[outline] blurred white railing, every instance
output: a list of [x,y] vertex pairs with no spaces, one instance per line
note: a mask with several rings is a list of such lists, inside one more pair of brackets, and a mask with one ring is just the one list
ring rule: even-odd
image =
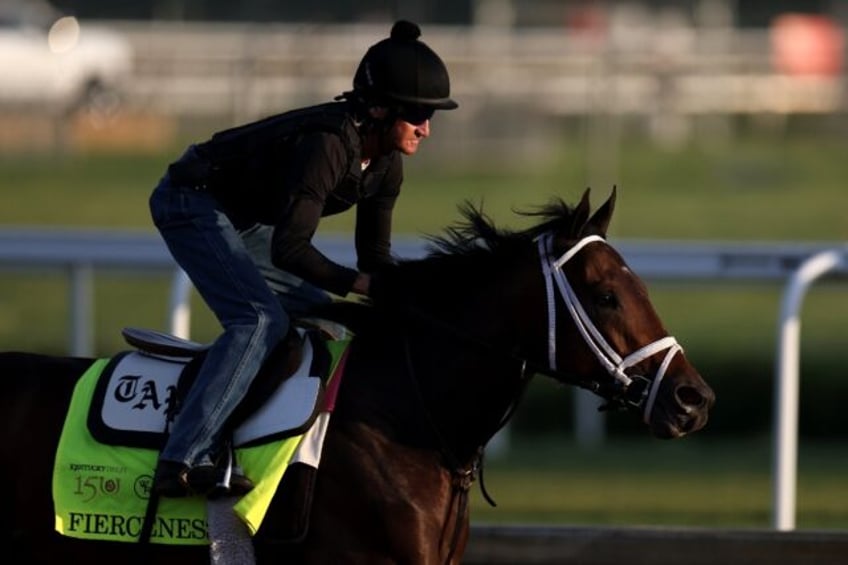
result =
[[[745,113],[759,114],[830,113],[847,109],[844,77],[786,76],[775,70],[769,30],[720,27],[678,27],[661,33],[652,25],[611,31],[607,36],[576,34],[562,27],[507,29],[478,26],[425,26],[422,38],[443,57],[450,70],[452,93],[464,109],[450,120],[464,120],[482,128],[478,117],[497,107],[501,116],[512,107],[527,113],[550,115],[601,115],[684,116]],[[388,33],[387,24],[219,24],[183,22],[114,22],[110,25],[128,37],[135,51],[135,72],[127,88],[131,104],[164,113],[182,116],[202,114],[231,115],[236,122],[300,105],[326,100],[350,88],[355,69],[368,47]]]
[[[582,35],[561,27],[505,29],[482,26],[425,26],[422,38],[442,56],[450,70],[452,95],[460,104],[459,111],[439,113],[434,122],[434,140],[423,155],[444,160],[484,158],[493,164],[501,157],[532,162],[553,157],[566,133],[586,136],[592,166],[612,170],[620,141],[629,132],[638,131],[665,145],[679,145],[697,136],[721,143],[734,133],[737,115],[758,116],[748,123],[775,133],[786,128],[788,116],[845,114],[848,110],[848,84],[843,73],[824,76],[784,74],[775,67],[769,31],[720,27],[658,29],[652,24],[638,27],[617,28],[602,36]],[[0,116],[9,132],[0,141],[18,147],[27,140],[34,148],[49,144],[102,143],[106,135],[156,148],[186,138],[205,137],[212,131],[304,105],[326,102],[352,86],[352,77],[366,48],[388,33],[388,24],[323,24],[148,22],[101,22],[127,38],[133,51],[133,70],[122,86],[123,111],[113,123],[93,115],[94,120],[67,120],[66,108],[27,103],[22,107],[0,106]]]
[[[176,313],[180,307],[184,308],[189,286],[183,281],[167,249],[157,233],[141,231],[135,232],[104,229],[62,229],[39,228],[0,228],[0,269],[61,270],[68,273],[71,296],[70,353],[77,355],[90,355],[92,351],[90,310],[92,298],[92,283],[95,270],[129,270],[173,276],[172,300],[169,306],[169,329],[187,335],[187,312]],[[613,242],[634,270],[647,280],[720,282],[727,281],[784,282],[811,255],[837,247],[836,243],[758,243],[647,241],[630,240]],[[316,237],[316,244],[331,258],[342,264],[353,265],[356,261],[350,237],[325,235]],[[425,240],[416,237],[395,236],[393,251],[398,257],[413,258],[422,256],[426,250]]]
[[774,505],[772,519],[773,527],[778,530],[795,530],[796,508],[798,422],[800,378],[800,318],[803,301],[809,289],[815,281],[830,273],[848,274],[848,246],[821,251],[806,259],[794,272],[787,283],[782,300],[778,335],[774,406],[774,456],[773,467],[775,474],[773,489]]

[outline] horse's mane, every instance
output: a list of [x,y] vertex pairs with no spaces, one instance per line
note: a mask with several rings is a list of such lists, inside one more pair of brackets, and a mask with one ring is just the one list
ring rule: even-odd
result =
[[428,259],[446,255],[461,256],[476,254],[482,248],[494,253],[504,244],[515,241],[526,241],[548,231],[572,227],[573,208],[560,199],[556,198],[545,205],[536,209],[526,210],[513,210],[517,215],[543,218],[538,224],[520,231],[497,228],[494,223],[482,210],[482,205],[476,206],[467,200],[459,206],[459,211],[464,220],[447,228],[444,234],[425,237],[430,243]]
[[529,228],[514,230],[497,227],[492,219],[483,212],[482,207],[466,201],[458,207],[463,220],[447,228],[443,234],[424,236],[428,242],[427,255],[418,259],[404,259],[373,274],[372,298],[365,303],[336,302],[319,314],[355,327],[361,327],[364,322],[378,318],[385,321],[385,316],[407,311],[409,307],[432,309],[447,308],[468,296],[468,289],[472,289],[488,278],[497,276],[509,268],[510,263],[508,258],[527,249],[528,243],[541,234],[553,230],[566,234],[574,228],[574,209],[559,198],[555,198],[545,205],[531,210],[513,210],[517,215],[540,218],[539,222]]

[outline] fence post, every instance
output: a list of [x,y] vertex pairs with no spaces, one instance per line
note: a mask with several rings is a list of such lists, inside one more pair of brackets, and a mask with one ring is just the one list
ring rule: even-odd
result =
[[585,447],[593,447],[601,445],[604,441],[606,434],[606,419],[604,414],[598,410],[603,401],[595,394],[585,390],[575,388],[575,435],[578,445]]
[[807,290],[816,279],[832,270],[845,268],[845,251],[829,250],[817,253],[804,261],[789,279],[782,300],[777,351],[774,409],[774,448],[773,527],[778,530],[793,530],[795,526],[799,395],[800,347],[800,309]]
[[69,293],[70,328],[70,339],[69,348],[72,356],[89,357],[93,355],[93,337],[94,311],[93,281],[94,277],[92,264],[86,263],[74,263],[69,268],[69,276],[70,280]]

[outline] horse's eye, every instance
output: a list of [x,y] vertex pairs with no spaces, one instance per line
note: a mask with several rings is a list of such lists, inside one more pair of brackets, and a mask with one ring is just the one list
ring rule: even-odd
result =
[[595,303],[597,307],[604,308],[615,308],[619,305],[616,297],[613,293],[609,292],[603,292],[596,295],[595,299]]

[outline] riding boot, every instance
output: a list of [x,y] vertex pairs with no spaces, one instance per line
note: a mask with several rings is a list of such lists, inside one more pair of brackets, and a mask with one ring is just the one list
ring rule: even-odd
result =
[[227,495],[232,496],[241,496],[252,490],[254,486],[251,480],[244,475],[240,467],[234,465],[234,458],[231,454],[219,457],[215,465],[201,465],[189,467],[179,462],[160,460],[154,475],[153,488],[160,496],[174,498],[198,495],[216,498]]
[[242,496],[253,489],[254,485],[250,479],[245,476],[242,469],[237,465],[234,449],[231,442],[227,441],[224,446],[221,454],[217,459],[215,467],[216,483],[214,488],[210,490],[207,494],[210,498],[217,498],[223,496]]
[[160,496],[171,498],[176,498],[188,496],[191,494],[189,490],[187,476],[190,469],[182,463],[178,462],[163,460],[159,460],[154,475],[152,489]]

